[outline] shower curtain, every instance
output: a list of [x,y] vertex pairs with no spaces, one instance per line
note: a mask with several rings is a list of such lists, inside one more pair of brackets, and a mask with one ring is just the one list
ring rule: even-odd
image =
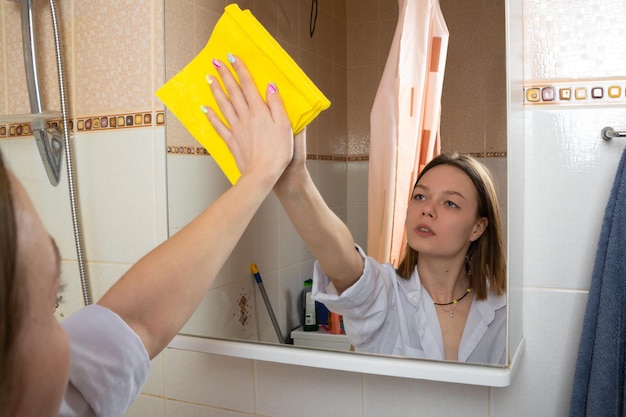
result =
[[444,71],[449,33],[442,15],[438,0],[399,0],[399,19],[381,81],[373,105],[370,117],[371,128],[369,162],[368,205],[368,254],[381,262],[390,262],[397,266],[402,259],[406,242],[404,226],[407,206],[418,174],[423,166],[440,152],[439,125]]

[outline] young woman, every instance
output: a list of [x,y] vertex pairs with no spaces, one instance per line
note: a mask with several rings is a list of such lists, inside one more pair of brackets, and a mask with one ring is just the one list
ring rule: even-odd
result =
[[[445,360],[505,364],[506,326],[506,272],[499,207],[493,182],[485,167],[470,157],[453,154],[439,156],[424,168],[415,185],[407,213],[406,225],[407,243],[406,255],[396,271],[391,264],[381,264],[368,256],[356,245],[348,228],[327,206],[314,184],[306,168],[306,145],[304,134],[296,138],[293,159],[273,189],[294,226],[315,258],[313,295],[331,310],[343,315],[346,332],[356,351]],[[246,125],[247,121],[241,117],[226,117],[233,131]],[[231,132],[220,120],[212,119],[215,128],[224,137]],[[228,100],[224,97],[220,104],[228,107]]]
[[24,188],[0,160],[0,416],[121,416],[139,393],[149,373],[150,360],[166,346],[192,314],[256,211],[269,193],[293,155],[293,138],[289,121],[274,85],[269,86],[265,104],[243,64],[237,60],[233,65],[241,83],[241,89],[228,70],[223,81],[234,103],[230,108],[231,114],[246,115],[247,129],[234,131],[223,138],[235,156],[242,175],[236,183],[185,228],[137,262],[96,304],[86,307],[59,323],[53,315],[59,289],[60,257],[53,240],[45,230]]

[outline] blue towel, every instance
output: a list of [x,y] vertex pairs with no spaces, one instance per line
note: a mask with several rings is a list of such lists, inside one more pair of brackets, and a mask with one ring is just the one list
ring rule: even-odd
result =
[[625,360],[626,342],[626,151],[624,151],[619,164],[615,180],[605,212],[596,257],[583,324],[570,406],[570,417],[612,417],[621,416],[626,417],[624,400],[626,364]]

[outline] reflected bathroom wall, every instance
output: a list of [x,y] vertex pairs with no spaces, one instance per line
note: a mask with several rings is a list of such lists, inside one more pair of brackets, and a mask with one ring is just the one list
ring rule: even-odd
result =
[[[252,340],[278,341],[267,310],[250,272],[250,263],[257,263],[274,313],[285,336],[300,322],[302,315],[300,297],[304,281],[311,276],[313,260],[274,197],[270,195],[256,215],[199,308],[181,332],[186,333]],[[332,102],[331,108],[320,115],[307,129],[309,168],[331,208],[347,221],[346,176],[348,152],[347,130],[346,1],[320,2],[313,38],[309,34],[311,1],[268,1],[238,2],[241,8],[251,10],[254,15],[281,44]],[[174,117],[167,113],[169,231],[175,233],[228,187],[228,182],[212,160]],[[223,11],[224,2],[166,0],[165,4],[166,56],[166,75],[168,79],[179,71],[205,46],[213,26]]]
[[[258,0],[238,2],[241,8],[250,10],[329,98],[333,104],[308,127],[308,166],[317,185],[331,208],[348,224],[358,243],[365,247],[367,239],[367,188],[370,111],[397,23],[398,4],[394,1],[371,0],[319,1],[314,36],[310,37],[311,0]],[[198,310],[181,333],[216,337],[278,342],[268,311],[250,273],[250,262],[258,265],[274,313],[285,338],[302,320],[301,294],[304,280],[311,277],[313,260],[274,197],[270,196],[259,211]],[[443,150],[454,150],[475,155],[492,168],[496,174],[503,211],[506,215],[506,98],[504,23],[504,3],[497,5],[474,0],[469,2],[442,1],[441,5],[451,33],[443,100],[442,128]],[[212,160],[175,118],[167,113],[169,232],[175,233],[228,187],[228,182]],[[165,0],[166,78],[170,78],[183,68],[205,45],[212,28],[223,11],[224,1]],[[478,21],[492,29],[489,34],[478,34],[471,22]],[[478,45],[467,45],[472,40]]]

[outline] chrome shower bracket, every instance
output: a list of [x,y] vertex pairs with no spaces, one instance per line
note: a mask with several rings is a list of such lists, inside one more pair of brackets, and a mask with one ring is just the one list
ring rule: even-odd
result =
[[46,112],[42,111],[41,97],[38,80],[37,60],[35,44],[33,10],[33,0],[12,0],[21,3],[22,36],[26,76],[31,112],[31,126],[40,155],[50,182],[54,186],[58,185],[60,178],[63,150],[62,131],[57,127],[46,127],[48,120],[59,114],[58,112]]

